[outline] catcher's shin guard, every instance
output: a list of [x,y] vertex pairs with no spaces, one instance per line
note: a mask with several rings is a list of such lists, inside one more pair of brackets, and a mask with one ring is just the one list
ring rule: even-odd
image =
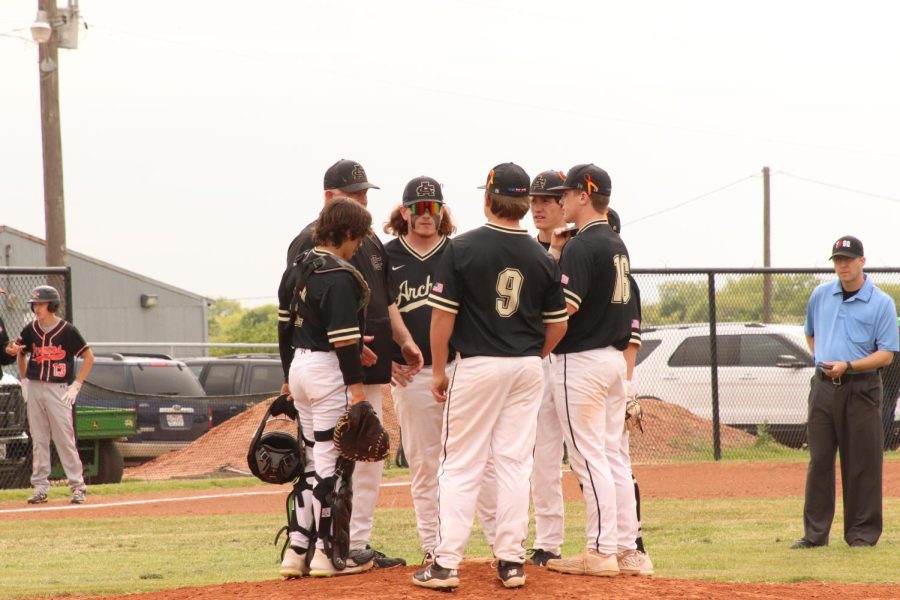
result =
[[352,474],[356,463],[338,457],[335,473],[331,476],[320,481],[313,491],[314,496],[320,501],[322,508],[319,516],[317,532],[318,539],[322,540],[325,552],[337,570],[343,570],[346,566],[349,550],[350,534],[349,536],[350,519],[352,511]]
[[[312,548],[315,544],[315,525],[313,516],[311,499],[313,487],[309,480],[315,480],[315,472],[306,472],[294,482],[293,489],[287,496],[285,505],[287,522],[276,534],[274,544],[277,545],[282,533],[286,533],[286,539],[281,549],[279,560],[283,560],[286,550],[290,545],[299,548]],[[291,535],[294,531],[303,535],[307,540],[304,547],[293,541]],[[307,564],[309,560],[309,554],[307,554]]]

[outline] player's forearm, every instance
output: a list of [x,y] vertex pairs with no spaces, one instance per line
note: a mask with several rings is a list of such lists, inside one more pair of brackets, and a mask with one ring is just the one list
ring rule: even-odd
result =
[[16,358],[18,371],[20,380],[25,379],[27,371],[27,360],[24,352],[20,352]]
[[403,320],[396,303],[392,303],[388,308],[392,333],[392,338],[397,345],[402,347],[413,339]]
[[81,355],[83,361],[80,369],[75,379],[78,383],[83,383],[90,372],[95,361],[94,355],[90,348],[87,348]]
[[626,379],[630,381],[633,377],[633,373],[636,361],[637,354],[640,346],[634,343],[630,343],[623,353],[626,363]]
[[448,361],[449,349],[449,341],[451,336],[456,315],[452,313],[439,309],[433,308],[430,331],[430,340],[432,359],[432,367],[434,371],[439,373],[445,370]]
[[549,323],[545,325],[545,336],[541,354],[542,358],[548,356],[562,339],[566,333],[568,324],[566,320],[562,322]]

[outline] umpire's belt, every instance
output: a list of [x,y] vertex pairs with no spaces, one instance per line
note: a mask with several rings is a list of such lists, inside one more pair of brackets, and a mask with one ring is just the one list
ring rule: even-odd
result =
[[859,380],[877,377],[880,377],[879,370],[872,370],[864,372],[854,373],[844,373],[842,376],[835,378],[828,376],[818,368],[816,372],[818,377],[837,386],[847,383],[853,380]]

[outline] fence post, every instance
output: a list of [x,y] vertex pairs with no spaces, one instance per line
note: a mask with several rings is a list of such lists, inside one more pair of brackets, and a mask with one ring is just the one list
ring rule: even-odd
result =
[[71,268],[70,266],[65,267],[66,271],[64,275],[64,290],[66,301],[66,317],[69,322],[74,323],[73,287]]
[[713,445],[714,460],[721,461],[721,439],[719,405],[718,369],[717,346],[717,330],[715,273],[708,272],[708,292],[710,340],[711,383],[712,393],[712,411]]

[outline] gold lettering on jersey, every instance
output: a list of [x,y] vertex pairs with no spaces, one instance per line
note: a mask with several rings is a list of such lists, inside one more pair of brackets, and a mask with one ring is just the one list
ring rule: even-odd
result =
[[410,286],[408,280],[402,281],[399,286],[398,303],[401,306],[416,300],[426,299],[432,287],[432,282],[430,274],[426,278],[425,283],[418,286]]

